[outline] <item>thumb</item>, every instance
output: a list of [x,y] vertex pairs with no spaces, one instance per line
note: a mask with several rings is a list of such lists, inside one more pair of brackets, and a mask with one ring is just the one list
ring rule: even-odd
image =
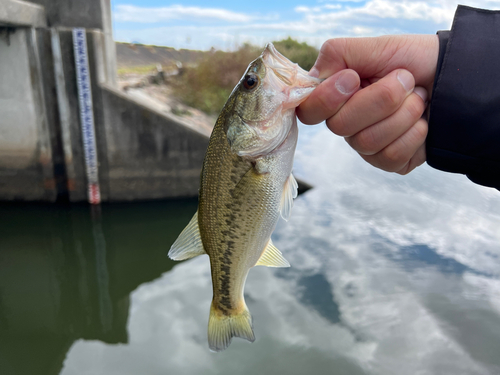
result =
[[311,94],[297,109],[297,114],[302,123],[310,125],[318,123],[334,115],[355,92],[359,89],[360,83],[360,79],[357,73],[352,70],[343,70],[331,76],[319,85]]

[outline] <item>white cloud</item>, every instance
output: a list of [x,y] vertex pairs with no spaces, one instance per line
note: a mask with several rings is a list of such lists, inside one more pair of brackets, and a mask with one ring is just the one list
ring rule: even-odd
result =
[[357,35],[361,36],[365,35],[369,35],[373,33],[373,29],[365,27],[359,26],[357,26],[352,28],[352,32]]
[[328,9],[340,9],[342,6],[339,4],[327,4],[323,6],[323,8]]
[[310,11],[310,8],[305,6],[297,6],[294,10],[296,11],[294,12],[301,13],[306,13]]
[[190,7],[179,5],[174,5],[166,7],[156,8],[146,8],[129,5],[117,5],[114,10],[113,14],[115,21],[146,23],[154,23],[176,19],[192,20],[195,19],[207,19],[220,20],[230,22],[248,22],[254,18],[242,13],[233,12],[228,10],[212,8]]
[[294,10],[299,13],[304,13],[317,12],[321,11],[322,7],[313,7],[301,6],[297,6]]
[[[363,3],[344,2],[342,4],[318,1],[315,6],[301,5],[292,9],[292,14],[282,19],[277,15],[251,15],[233,12],[229,10],[175,5],[162,8],[146,8],[127,6],[117,6],[114,11],[114,19],[121,24],[115,28],[115,38],[120,41],[140,41],[147,43],[172,46],[176,48],[209,49],[213,46],[217,48],[229,49],[244,42],[262,45],[271,40],[276,40],[290,36],[301,41],[306,41],[319,48],[327,39],[337,37],[377,36],[387,34],[434,34],[437,30],[450,29],[456,8],[460,1],[453,0],[435,0],[431,1],[413,0],[398,1],[394,0],[370,0]],[[147,23],[168,21],[182,18],[182,25],[172,25],[141,29],[126,29],[126,22],[138,22]],[[471,0],[467,5],[492,9],[500,7],[500,0]],[[217,24],[207,25],[206,19],[217,20]],[[224,38],[216,37],[224,34]]]

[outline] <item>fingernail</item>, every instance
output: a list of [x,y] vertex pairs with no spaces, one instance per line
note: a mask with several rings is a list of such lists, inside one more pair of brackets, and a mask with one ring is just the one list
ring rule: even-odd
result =
[[346,71],[341,74],[338,78],[335,84],[336,88],[343,94],[345,95],[350,94],[358,87],[359,83],[359,81],[357,75],[352,71]]
[[406,70],[400,70],[397,75],[397,77],[400,82],[403,86],[406,91],[408,92],[412,90],[414,86],[414,79],[411,73]]
[[310,69],[309,73],[309,77],[310,76],[317,78],[319,77],[319,73],[318,69],[314,66]]
[[423,101],[425,104],[427,101],[427,99],[428,95],[427,90],[422,87],[418,86],[414,88],[413,92],[419,96]]

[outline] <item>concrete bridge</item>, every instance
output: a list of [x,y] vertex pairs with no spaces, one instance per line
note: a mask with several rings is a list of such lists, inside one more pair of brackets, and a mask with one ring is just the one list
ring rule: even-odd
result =
[[[68,201],[73,202],[89,200],[89,186],[97,180],[101,201],[124,201],[196,196],[198,192],[199,175],[209,136],[206,130],[199,129],[152,107],[138,103],[117,88],[115,45],[112,36],[110,0],[34,0],[30,2],[11,0],[0,0],[0,200],[43,201]],[[84,105],[80,102],[75,59],[74,28],[83,28],[86,39],[84,45],[88,58],[88,78],[90,89],[94,137],[87,139],[88,132],[81,114]],[[88,171],[94,167],[94,175]]]

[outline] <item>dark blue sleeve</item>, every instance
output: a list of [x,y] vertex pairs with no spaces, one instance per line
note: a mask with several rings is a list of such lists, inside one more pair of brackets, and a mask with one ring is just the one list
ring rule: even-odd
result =
[[440,53],[429,113],[429,132],[426,142],[427,162],[430,166],[445,171],[465,174],[473,181],[479,184],[500,189],[500,11],[490,11],[459,6],[456,12],[451,32],[439,32],[440,46]]

